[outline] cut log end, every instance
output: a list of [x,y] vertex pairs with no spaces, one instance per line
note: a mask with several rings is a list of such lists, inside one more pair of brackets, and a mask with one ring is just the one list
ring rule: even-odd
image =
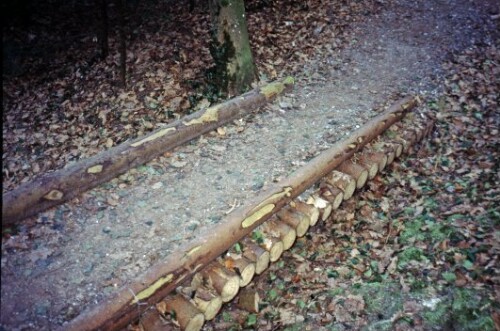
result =
[[303,213],[309,217],[309,224],[310,226],[314,226],[317,222],[319,218],[320,214],[320,211],[312,205],[304,203],[305,202],[299,201],[294,201],[294,208]]
[[237,305],[240,308],[252,313],[258,313],[259,311],[259,303],[260,299],[257,291],[253,289],[245,289],[240,293]]
[[256,268],[255,264],[251,263],[241,269],[239,269],[240,275],[240,287],[243,287],[249,284],[253,278],[255,274],[256,270]]
[[[366,168],[368,172],[368,179],[373,179],[377,174],[379,170],[378,164],[376,163],[369,163],[371,164],[367,164]],[[358,190],[359,189],[363,187],[366,182],[365,180],[365,182],[360,188],[358,183],[357,186]]]
[[261,255],[259,257],[256,261],[255,264],[255,272],[258,276],[259,275],[263,272],[269,267],[270,261],[270,253],[266,251]]
[[269,251],[270,257],[270,261],[272,262],[276,262],[281,256],[284,250],[284,246],[282,241],[274,239],[275,238],[266,238],[264,245],[265,249]]
[[[349,168],[344,169],[340,170],[340,167],[345,168],[345,162],[339,166],[339,171],[335,170],[325,180],[331,185],[338,188],[343,192],[343,197],[345,201],[351,198],[357,186],[357,182],[356,178],[363,175],[358,174],[355,176],[348,173],[347,172]],[[366,171],[361,167],[357,167],[360,172]]]
[[[310,225],[310,218],[303,213],[293,208],[283,208],[278,214],[279,219],[284,222],[294,229],[296,233],[296,236],[300,237],[304,236],[308,229]],[[285,249],[289,249],[286,246]]]
[[333,208],[332,204],[328,204],[328,206],[322,210],[321,219],[322,221],[326,221],[331,214],[333,210]]
[[228,302],[232,300],[237,294],[239,290],[240,286],[240,278],[237,276],[232,276],[234,277],[229,277],[226,281],[226,282],[222,289],[221,294],[221,298],[223,302]]
[[191,331],[197,331],[201,329],[205,321],[204,314],[199,311],[193,304],[181,295],[178,294],[172,297],[166,299],[157,304],[156,306],[159,312],[163,314],[167,314],[174,313],[173,317],[177,321],[179,325],[182,330]]
[[193,300],[199,310],[203,312],[206,320],[212,320],[220,310],[222,306],[222,300],[220,296],[212,289],[202,286],[196,290]]
[[204,315],[200,313],[193,317],[191,319],[186,326],[184,330],[187,331],[198,331],[202,328],[205,321],[204,316]]
[[[353,180],[348,183],[348,185],[344,188],[343,193],[343,199],[346,200],[350,199],[352,197],[357,186],[357,183],[359,183],[359,181]],[[367,174],[363,175],[361,177],[362,179],[364,175],[364,177],[366,183],[367,175]]]
[[266,234],[267,237],[280,240],[283,244],[283,249],[288,249],[292,246],[295,241],[296,237],[296,232],[294,228],[285,222],[284,222],[282,217],[274,218],[262,224],[261,227],[262,232]]
[[245,257],[255,264],[255,273],[259,275],[268,268],[270,261],[270,256],[269,252],[258,245],[248,238],[244,238],[241,243],[243,247],[243,256]]
[[296,239],[297,235],[295,230],[294,229],[290,229],[290,231],[282,238],[283,248],[285,250],[286,250],[290,249],[293,245]]
[[[366,170],[365,170],[361,172],[356,180],[355,188],[359,189],[363,188],[367,181],[369,177],[369,172]],[[345,199],[349,199],[353,195],[354,191],[354,189],[351,194],[347,196],[349,196],[349,197]],[[344,196],[345,198],[346,194],[344,191]],[[375,173],[376,175],[376,170]]]

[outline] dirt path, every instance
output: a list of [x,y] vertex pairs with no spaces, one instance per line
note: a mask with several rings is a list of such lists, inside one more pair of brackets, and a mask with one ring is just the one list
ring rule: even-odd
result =
[[132,171],[133,177],[126,174],[70,203],[42,214],[35,225],[22,228],[18,236],[13,236],[2,245],[1,324],[6,330],[51,329],[74,317],[84,308],[99,301],[178,247],[181,243],[194,237],[200,229],[218,222],[228,210],[254,196],[271,182],[280,180],[336,141],[343,138],[376,113],[371,110],[397,95],[418,94],[425,98],[437,95],[440,88],[441,64],[448,55],[479,42],[489,42],[494,22],[490,18],[490,7],[483,2],[457,1],[429,1],[419,2],[402,0],[382,2],[384,8],[380,14],[350,27],[352,34],[351,42],[345,50],[332,53],[329,57],[317,59],[306,66],[294,92],[267,109],[174,151],[171,156],[162,158]]

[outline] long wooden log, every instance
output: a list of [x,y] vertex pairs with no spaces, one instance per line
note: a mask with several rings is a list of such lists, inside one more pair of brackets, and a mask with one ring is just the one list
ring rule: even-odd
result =
[[272,83],[229,100],[221,104],[201,110],[182,119],[176,121],[150,134],[131,141],[127,141],[106,151],[68,166],[60,170],[45,174],[29,182],[22,184],[15,189],[3,195],[2,226],[11,225],[27,217],[35,215],[39,212],[69,200],[88,190],[114,178],[132,168],[145,163],[178,146],[183,144],[232,120],[247,114],[252,110],[262,106],[290,87],[293,83],[293,79],[289,77],[280,82]]
[[335,144],[281,182],[274,184],[267,190],[228,215],[213,227],[207,229],[197,237],[149,269],[145,274],[123,287],[105,301],[85,311],[70,322],[61,327],[65,330],[115,330],[125,327],[131,320],[135,320],[147,306],[156,303],[206,265],[221,255],[238,241],[248,235],[256,228],[293,199],[297,197],[344,161],[350,158],[364,146],[400,119],[417,104],[416,99],[408,97],[397,102],[386,111],[375,117],[356,131],[347,139]]

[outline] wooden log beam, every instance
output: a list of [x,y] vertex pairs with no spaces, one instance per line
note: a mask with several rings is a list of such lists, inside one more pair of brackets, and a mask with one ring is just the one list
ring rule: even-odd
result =
[[35,215],[39,212],[67,201],[86,191],[112,179],[132,168],[145,163],[166,152],[222,125],[223,124],[247,114],[252,110],[262,106],[293,85],[293,79],[289,77],[280,82],[275,82],[249,92],[218,105],[201,110],[168,125],[145,136],[121,144],[89,158],[85,159],[59,170],[45,174],[8,192],[3,195],[2,226],[11,225],[27,217]]
[[235,210],[224,218],[216,225],[207,229],[197,237],[153,266],[144,274],[117,291],[106,300],[82,313],[69,323],[62,326],[62,330],[115,330],[125,327],[129,322],[138,318],[148,305],[155,304],[205,266],[218,257],[268,219],[280,209],[336,168],[339,164],[348,159],[401,118],[418,103],[415,98],[407,97],[397,102],[384,112],[375,117],[352,134],[348,139],[338,142],[279,183],[271,185],[269,189],[252,199],[245,205]]

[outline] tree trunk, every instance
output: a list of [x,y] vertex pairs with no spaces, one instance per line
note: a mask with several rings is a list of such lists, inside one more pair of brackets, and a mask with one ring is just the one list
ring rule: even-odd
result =
[[230,96],[239,94],[249,89],[252,83],[256,78],[256,69],[254,64],[249,42],[244,5],[244,0],[209,0],[212,29],[212,36],[211,53],[215,63],[215,73],[216,83],[220,90]]
[[214,129],[227,122],[247,114],[249,110],[258,108],[275,97],[293,84],[293,79],[289,77],[282,82],[275,82],[218,105],[197,112],[173,123],[146,136],[119,145],[99,154],[57,171],[40,176],[33,181],[22,184],[17,188],[3,195],[2,226],[7,226],[41,211],[69,200],[79,194],[119,175],[134,167],[145,163],[173,148]]
[[126,71],[126,44],[125,37],[126,39],[125,28],[125,12],[126,8],[125,7],[124,0],[117,0],[116,2],[118,10],[118,20],[119,42],[120,66],[119,70],[120,78],[121,83],[123,88],[127,88]]

